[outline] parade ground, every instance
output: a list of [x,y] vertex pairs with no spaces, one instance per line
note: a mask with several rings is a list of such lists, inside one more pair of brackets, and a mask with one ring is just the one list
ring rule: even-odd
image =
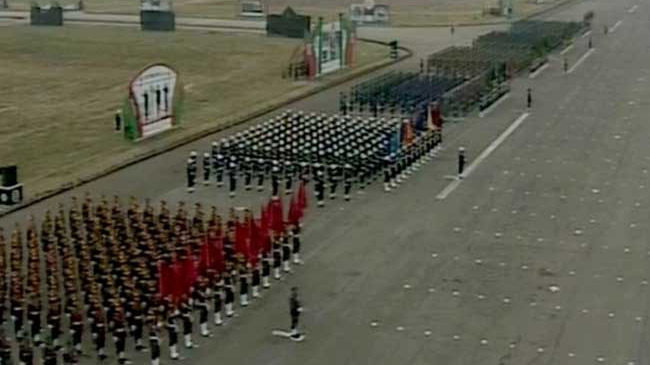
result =
[[[497,7],[498,0],[485,1],[473,0],[438,0],[434,1],[418,0],[403,1],[399,0],[383,0],[375,3],[391,6],[392,26],[424,26],[428,25],[474,23],[496,21],[500,19],[486,13],[490,7]],[[240,0],[177,0],[173,2],[174,9],[179,16],[190,17],[207,17],[227,19],[234,19],[239,18],[241,5]],[[341,0],[282,0],[268,2],[268,10],[273,13],[280,13],[289,5],[301,14],[308,14],[315,18],[321,16],[328,20],[334,20],[339,12],[347,12],[347,7],[351,4],[363,3],[363,1]],[[127,0],[84,0],[84,11],[90,13],[135,14],[139,13],[139,2]],[[549,0],[543,1],[513,0],[515,15],[521,17],[529,15],[566,0]],[[9,0],[11,10],[28,10],[30,0]],[[76,5],[75,0],[60,1],[62,5]]]
[[[180,346],[184,364],[206,365],[215,363],[288,365],[363,364],[418,364],[649,365],[650,223],[650,145],[647,141],[650,130],[650,55],[647,38],[650,3],[646,0],[588,0],[571,3],[544,15],[544,19],[581,20],[586,10],[596,12],[593,29],[549,56],[547,66],[532,74],[525,73],[512,80],[510,93],[488,110],[445,123],[443,150],[391,193],[384,193],[379,182],[349,201],[327,200],[325,208],[317,208],[311,196],[302,236],[303,261],[246,308],[236,308],[237,315],[213,331],[214,338],[195,338],[200,348],[188,350]],[[159,202],[216,205],[223,214],[231,207],[257,207],[270,197],[243,192],[229,199],[227,189],[201,185],[191,196],[186,189],[186,160],[191,151],[207,152],[210,143],[279,114],[280,109],[237,127],[211,135],[1,217],[0,224],[9,233],[15,223],[23,223],[84,194],[146,198]],[[386,41],[397,38],[416,54],[411,59],[391,66],[392,70],[416,69],[421,58],[450,45],[469,44],[473,38],[502,26],[459,27],[454,34],[447,28],[365,28],[359,36]],[[338,113],[338,95],[360,81],[355,79],[288,105],[287,109]],[[300,328],[307,337],[300,344],[271,334],[274,329],[289,329],[289,288],[298,286],[303,307]],[[253,72],[245,89],[247,95],[262,98],[293,86],[259,79]],[[222,95],[210,95],[211,85],[201,85],[202,75],[188,83],[216,104]],[[462,179],[456,178],[458,148],[465,148],[468,163]],[[110,98],[120,97],[119,87],[130,72],[116,68],[120,80],[102,80],[116,89]],[[134,364],[148,364],[149,354],[130,352]],[[194,65],[208,75],[211,67],[187,59],[187,67]],[[115,50],[118,65],[134,63]],[[83,365],[97,364],[93,352],[82,360]],[[531,89],[531,108],[526,107],[526,90]],[[163,364],[171,363],[163,343]],[[78,107],[96,102],[89,95]],[[199,109],[200,116],[210,116],[210,109]],[[284,40],[272,45],[291,48]],[[24,140],[37,141],[38,133]]]
[[[0,35],[0,47],[3,51],[3,64],[0,74],[6,86],[0,93],[0,114],[5,122],[0,127],[0,156],[10,156],[11,162],[21,165],[21,179],[29,185],[33,196],[101,170],[183,138],[200,130],[235,120],[289,96],[305,92],[315,85],[282,78],[282,73],[287,67],[292,53],[301,42],[284,38],[244,34],[229,34],[199,31],[180,31],[172,33],[149,33],[126,27],[119,27],[67,25],[59,29],[18,26],[4,28]],[[120,133],[112,133],[114,112],[122,106],[128,95],[128,83],[140,69],[156,61],[173,65],[181,75],[184,88],[185,107],[184,122],[178,131],[137,144],[125,140]],[[388,58],[387,47],[360,42],[357,66],[361,67]]]

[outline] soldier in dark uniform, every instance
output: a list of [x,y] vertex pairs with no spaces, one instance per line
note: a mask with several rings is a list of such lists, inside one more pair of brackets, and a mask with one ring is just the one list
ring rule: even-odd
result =
[[193,326],[193,313],[191,305],[188,297],[184,296],[181,300],[180,308],[180,312],[183,325],[183,329],[184,339],[185,348],[191,349],[199,346],[194,344],[192,340]]
[[464,147],[460,147],[459,149],[458,156],[458,178],[462,179],[465,165],[466,162],[465,157],[465,151]]
[[286,161],[284,170],[285,174],[285,193],[288,195],[292,193],[293,191],[293,181],[295,173],[295,167],[293,163],[289,161]]
[[54,346],[58,349],[60,345],[59,342],[59,338],[61,334],[61,313],[60,304],[56,302],[50,306],[48,313],[47,324],[50,331],[50,338]]
[[393,172],[391,156],[386,156],[383,158],[384,162],[384,191],[386,192],[390,192],[391,190],[391,182],[393,174]]
[[527,91],[527,107],[530,108],[531,108],[532,104],[532,92],[531,88],[528,88]]
[[223,281],[220,275],[216,271],[212,274],[213,290],[212,295],[214,307],[214,319],[213,321],[216,326],[219,326],[223,324],[222,316],[223,296]]
[[232,317],[234,314],[233,306],[234,300],[234,290],[232,281],[233,279],[227,269],[224,275],[224,289],[225,301],[224,299],[225,307],[225,312],[227,317]]
[[280,238],[274,235],[272,242],[273,264],[273,275],[274,279],[278,280],[281,278],[280,271],[281,273],[282,255],[282,246]]
[[219,187],[223,186],[223,183],[224,171],[227,166],[226,167],[227,162],[223,154],[219,153],[213,158],[213,160],[215,173],[216,177],[216,181],[217,187]]
[[149,337],[149,341],[151,354],[151,365],[160,365],[160,354],[161,356],[160,337],[159,332],[157,326],[152,324],[150,327]]
[[271,269],[272,262],[272,258],[269,254],[268,252],[264,251],[263,250],[261,264],[262,262],[262,287],[265,288],[269,288],[270,286],[270,280],[269,280]]
[[254,168],[257,178],[257,191],[262,191],[264,190],[265,168],[266,163],[265,162],[263,158],[258,158],[254,163]]
[[260,296],[259,291],[259,287],[261,283],[260,266],[260,264],[258,260],[252,267],[251,279],[252,295],[253,298],[259,298]]
[[208,327],[209,308],[210,308],[208,300],[208,291],[207,280],[201,276],[196,292],[196,298],[195,305],[199,312],[199,324],[200,332],[201,336],[206,337],[211,337],[212,335]]
[[77,354],[82,354],[82,345],[81,347],[82,342],[83,328],[84,328],[83,323],[83,319],[80,310],[77,310],[71,315],[70,332],[72,339],[72,343],[73,347]]
[[173,306],[168,309],[167,318],[165,326],[168,333],[169,344],[170,358],[173,360],[179,360],[180,356],[178,352],[178,327],[176,321],[178,314],[178,312]]
[[253,162],[251,158],[247,156],[247,157],[244,158],[242,165],[242,172],[244,176],[244,182],[245,190],[251,190],[252,186],[252,182],[254,170]]
[[43,365],[57,365],[58,360],[56,348],[53,344],[48,344],[45,348],[43,354]]
[[346,163],[343,168],[343,174],[344,196],[344,200],[349,202],[350,198],[350,194],[351,192],[354,175],[355,174],[354,169],[351,164],[347,163]]
[[41,332],[42,328],[41,323],[41,307],[37,297],[31,299],[28,308],[28,322],[30,325],[31,338],[35,346],[40,346],[42,342],[41,341]]
[[240,305],[243,307],[247,307],[248,305],[249,279],[248,268],[245,263],[243,257],[242,257],[239,264],[240,267],[239,272],[239,281],[240,283],[239,287],[240,291]]
[[189,193],[193,193],[195,191],[195,187],[197,171],[196,160],[195,160],[191,158],[187,160],[186,170],[187,176],[187,190]]
[[324,206],[324,200],[325,186],[324,177],[322,171],[318,170],[316,171],[315,182],[315,188],[316,192],[317,204],[320,208]]
[[271,169],[272,194],[273,199],[278,199],[279,195],[279,189],[280,169],[277,161],[273,161],[273,166]]
[[33,350],[31,345],[27,339],[23,339],[20,344],[19,349],[19,361],[20,365],[33,365],[34,363],[34,357]]
[[115,346],[116,355],[119,364],[128,364],[132,363],[126,358],[125,352],[127,331],[125,317],[124,319],[124,314],[121,309],[117,311],[114,317],[113,324],[113,330]]
[[298,298],[298,291],[297,287],[292,287],[291,290],[290,305],[291,327],[291,336],[296,338],[300,336],[298,329],[299,316],[302,311],[302,307],[300,302]]
[[105,360],[107,357],[105,350],[106,344],[106,331],[105,320],[104,315],[100,309],[97,309],[94,314],[93,319],[93,336],[95,340],[95,344],[97,353],[100,360],[101,361]]
[[[0,364],[12,364],[12,350],[11,343],[7,339],[4,333],[4,330],[0,329]],[[5,242],[0,242],[1,244]]]
[[290,230],[292,242],[292,252],[293,260],[292,260],[294,264],[303,264],[300,258],[301,242],[300,234],[301,232],[300,224],[299,223],[290,227]]
[[287,273],[291,272],[290,264],[292,247],[291,246],[288,235],[281,233],[281,237],[282,261],[282,267],[284,272]]
[[[14,332],[16,337],[20,338],[22,335],[24,316],[24,300],[21,298],[11,298],[11,316],[14,326]],[[16,291],[14,288],[12,291]]]
[[228,166],[229,182],[229,197],[234,198],[236,194],[238,167],[237,160],[235,156],[231,156],[230,161]]
[[204,153],[202,162],[203,164],[203,184],[205,185],[209,185],[210,183],[211,167],[211,158],[209,153]]

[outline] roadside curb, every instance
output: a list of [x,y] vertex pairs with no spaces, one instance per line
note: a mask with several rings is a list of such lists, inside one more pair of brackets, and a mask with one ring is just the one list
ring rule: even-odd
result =
[[[7,210],[0,212],[0,218],[65,192],[89,183],[128,167],[165,153],[210,135],[250,121],[251,120],[287,106],[287,105],[304,99],[326,90],[333,88],[354,79],[365,76],[380,69],[396,64],[413,56],[413,51],[405,47],[397,47],[406,53],[394,60],[385,59],[354,69],[348,74],[335,79],[326,81],[322,84],[309,89],[304,92],[270,104],[262,108],[245,115],[209,128],[200,129],[185,137],[175,141],[171,141],[169,145],[146,152],[109,167],[103,170],[64,184],[36,195],[32,198],[19,205],[11,207]],[[360,42],[388,45],[389,43],[370,39],[358,38]]]

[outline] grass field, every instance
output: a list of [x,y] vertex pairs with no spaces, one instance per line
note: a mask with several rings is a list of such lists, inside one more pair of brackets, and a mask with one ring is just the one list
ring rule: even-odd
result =
[[[18,163],[21,180],[26,184],[30,195],[73,181],[77,177],[123,161],[131,157],[168,144],[173,140],[237,115],[242,115],[274,98],[309,87],[306,83],[296,83],[280,78],[281,71],[298,41],[253,35],[217,34],[178,31],[173,33],[142,32],[133,28],[67,25],[61,28],[16,26],[4,28],[0,35],[0,51],[2,55],[0,99],[0,165]],[[121,134],[112,133],[114,113],[126,97],[128,81],[143,67],[154,62],[166,62],[177,69],[186,88],[184,121],[180,129],[136,144],[124,140]],[[382,59],[387,53],[384,47],[360,44],[359,65]]]
[[[497,5],[499,0],[376,0],[377,3],[390,5],[394,25],[423,25],[457,23],[468,23],[489,20],[489,15],[483,15],[483,10]],[[235,19],[239,14],[239,0],[174,0],[174,8],[178,16],[196,16]],[[345,12],[350,3],[362,3],[364,0],[271,0],[269,5],[271,12],[281,12],[288,4],[299,12],[316,17],[321,16],[333,20],[338,12]],[[91,12],[137,14],[139,7],[139,0],[84,0],[86,11]],[[527,15],[560,0],[545,0],[538,3],[534,0],[514,0],[514,10],[516,15]],[[11,8],[27,8],[31,0],[9,0]],[[74,4],[77,0],[60,0],[60,4]]]

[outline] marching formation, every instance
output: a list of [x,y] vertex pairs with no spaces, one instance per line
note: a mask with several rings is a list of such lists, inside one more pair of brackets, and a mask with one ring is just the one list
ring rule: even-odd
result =
[[[264,191],[270,183],[271,196],[276,200],[283,191],[290,195],[298,181],[304,184],[314,181],[314,190],[319,206],[323,206],[326,195],[335,200],[341,189],[345,200],[350,200],[353,187],[361,194],[369,184],[384,174],[385,191],[395,188],[422,164],[432,157],[441,146],[441,129],[442,121],[438,112],[433,109],[427,118],[416,123],[408,120],[367,118],[287,111],[264,123],[259,124],[228,138],[213,142],[211,151],[203,154],[202,163],[203,185],[209,185],[214,181],[218,188],[227,184],[230,196],[234,197],[240,185],[246,190]],[[193,152],[187,162],[187,175],[188,191],[193,192],[197,184],[199,162],[197,153]]]
[[201,336],[210,337],[212,324],[219,326],[234,315],[236,303],[244,308],[276,279],[291,271],[291,264],[299,264],[301,222],[306,206],[305,188],[302,184],[292,198],[287,219],[284,214],[282,199],[273,200],[263,208],[257,219],[250,210],[237,211],[232,208],[224,219],[214,206],[207,214],[198,203],[192,215],[184,203],[180,202],[174,214],[163,200],[157,209],[147,200],[143,206],[133,197],[125,209],[116,196],[111,204],[104,198],[95,203],[89,195],[80,203],[74,197],[68,211],[62,204],[56,213],[47,212],[39,228],[34,218],[29,219],[24,232],[17,224],[11,235],[8,247],[0,228],[0,319],[2,323],[0,334],[0,362],[9,365],[16,350],[21,364],[34,364],[39,357],[44,364],[57,365],[62,351],[64,364],[77,364],[81,355],[91,356],[92,351],[101,363],[112,353],[119,364],[128,364],[127,342],[131,337],[136,351],[149,351],[152,365],[160,364],[162,342],[166,339],[169,359],[181,359],[179,340],[181,336],[186,350],[198,347],[192,338],[196,329]]

